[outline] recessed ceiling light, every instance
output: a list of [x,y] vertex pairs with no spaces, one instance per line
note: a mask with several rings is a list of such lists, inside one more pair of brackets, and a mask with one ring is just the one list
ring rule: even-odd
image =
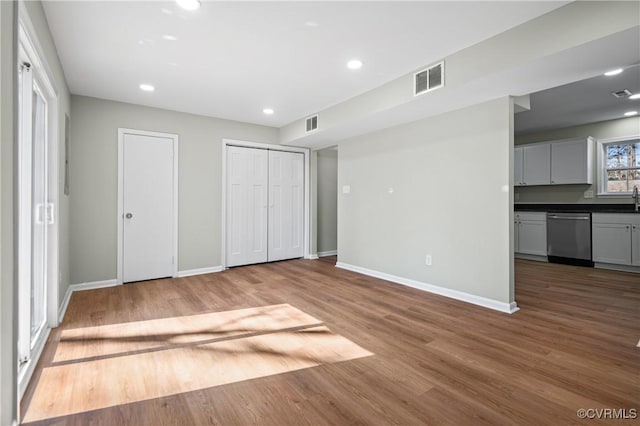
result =
[[263,113],[267,115],[272,115],[274,114],[274,110],[270,108],[265,108],[264,110],[263,108]]
[[640,93],[635,93],[637,94],[634,94],[630,96],[629,95],[629,99],[636,100],[636,99],[640,99]]
[[624,116],[633,116],[638,114],[638,112],[636,111],[629,111],[624,113]]
[[605,76],[614,76],[619,74],[623,72],[623,70],[622,68],[618,68],[604,73]]
[[149,84],[140,84],[139,87],[142,90],[148,92],[153,92],[155,89],[155,87]]
[[172,35],[164,35],[161,37],[165,40],[172,41],[176,41],[177,39],[178,38]]
[[197,10],[200,6],[201,4],[199,0],[176,0],[176,3],[181,7],[186,10],[192,11]]
[[352,70],[359,69],[363,66],[363,62],[359,60],[355,59],[354,60],[350,60],[347,64],[347,67]]

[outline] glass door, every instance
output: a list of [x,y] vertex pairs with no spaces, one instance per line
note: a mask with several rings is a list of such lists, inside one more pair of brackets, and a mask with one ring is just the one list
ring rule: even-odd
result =
[[19,65],[19,138],[18,152],[19,158],[18,184],[19,204],[18,227],[19,332],[18,336],[19,362],[21,367],[30,360],[34,346],[46,324],[47,240],[47,226],[50,221],[51,213],[47,201],[48,174],[47,147],[47,101],[34,74],[29,57],[21,50]]

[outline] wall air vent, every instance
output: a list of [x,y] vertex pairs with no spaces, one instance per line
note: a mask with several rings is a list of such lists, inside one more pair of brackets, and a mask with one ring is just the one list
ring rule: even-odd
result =
[[624,90],[620,90],[611,92],[612,95],[617,98],[626,98],[630,96],[631,96],[632,92],[627,89],[622,89]]
[[444,86],[444,61],[443,61],[414,74],[414,96],[415,96],[440,88]]
[[310,117],[306,119],[306,128],[305,133],[311,132],[317,129],[318,125],[318,116],[317,114],[315,115]]

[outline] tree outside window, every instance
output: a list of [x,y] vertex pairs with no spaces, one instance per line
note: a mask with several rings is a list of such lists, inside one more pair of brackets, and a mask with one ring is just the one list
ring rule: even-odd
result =
[[606,193],[614,194],[619,193],[631,193],[636,185],[640,191],[640,140],[631,140],[629,141],[608,143],[603,146],[606,164],[606,169],[604,171],[606,184],[604,189]]

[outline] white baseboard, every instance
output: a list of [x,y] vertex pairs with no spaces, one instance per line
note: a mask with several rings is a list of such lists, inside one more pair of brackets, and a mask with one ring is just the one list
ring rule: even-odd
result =
[[73,291],[78,291],[96,289],[110,287],[120,285],[116,279],[106,280],[101,281],[89,282],[76,284],[72,284],[68,287]]
[[372,277],[378,278],[396,283],[443,296],[510,314],[520,310],[517,306],[516,302],[506,303],[460,291],[446,288],[401,277],[353,265],[337,262],[336,267],[348,270]]
[[313,260],[317,260],[319,258],[318,255],[319,254],[310,254],[306,256],[305,259]]
[[211,273],[215,273],[223,271],[225,269],[221,266],[215,266],[211,267],[201,268],[188,270],[178,271],[177,276],[179,278],[198,275]]
[[519,253],[515,253],[513,258],[528,260],[546,262],[548,262],[548,258],[547,256],[537,255],[525,254]]
[[621,265],[604,263],[595,262],[594,266],[595,268],[612,270],[625,272],[640,273],[640,267],[634,266]]
[[333,256],[338,254],[338,251],[336,250],[332,250],[330,251],[318,252],[318,256],[320,257]]
[[107,280],[74,284],[69,285],[66,292],[58,313],[59,319],[59,323],[62,323],[64,317],[70,301],[71,296],[74,291],[79,291],[96,289],[110,287],[120,285],[116,279],[110,279],[112,280]]
[[68,307],[70,300],[72,292],[71,286],[68,286],[64,298],[58,312],[58,323],[60,324],[62,323]]

